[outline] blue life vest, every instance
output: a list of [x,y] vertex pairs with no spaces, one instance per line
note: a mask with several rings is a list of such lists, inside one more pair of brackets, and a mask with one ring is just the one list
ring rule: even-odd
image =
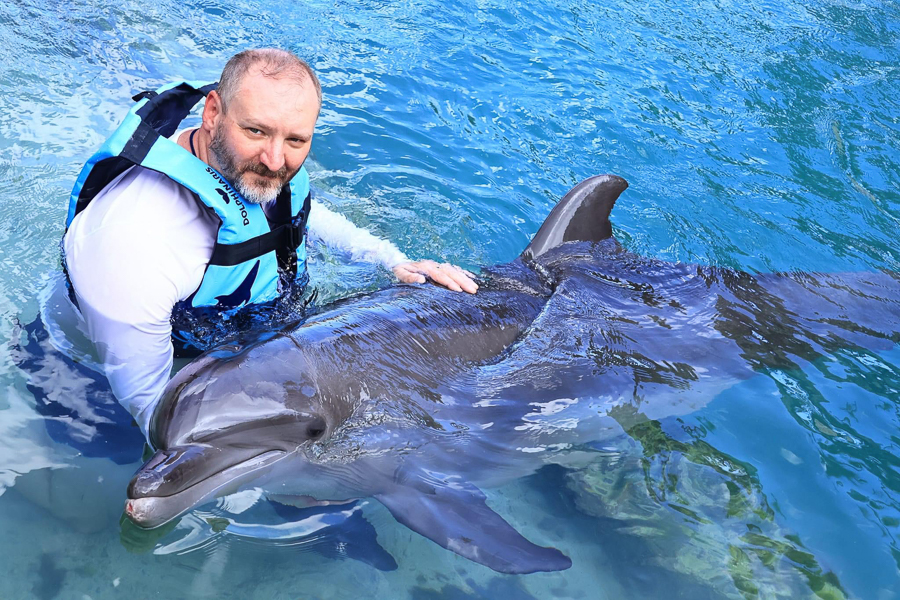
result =
[[133,97],[137,104],[130,110],[121,124],[84,166],[71,194],[66,226],[112,181],[130,167],[139,166],[160,172],[190,191],[201,204],[214,212],[220,221],[214,250],[199,287],[190,297],[178,304],[173,312],[173,337],[195,342],[188,331],[179,331],[179,322],[190,323],[194,316],[185,313],[197,309],[198,314],[218,314],[227,319],[244,306],[272,303],[288,288],[302,287],[307,282],[305,233],[311,198],[308,172],[303,167],[276,198],[275,215],[271,222],[260,205],[248,202],[218,171],[169,139],[196,104],[218,85],[177,82]]

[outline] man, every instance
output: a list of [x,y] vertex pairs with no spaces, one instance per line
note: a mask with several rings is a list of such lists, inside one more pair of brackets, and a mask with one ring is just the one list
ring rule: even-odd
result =
[[[475,292],[477,287],[470,275],[457,267],[426,261],[409,261],[395,246],[355,227],[310,198],[308,176],[302,166],[309,153],[321,102],[321,88],[313,71],[293,54],[278,49],[244,51],[227,62],[217,89],[180,84],[137,96],[138,103],[115,133],[85,167],[73,192],[64,244],[65,263],[77,303],[117,399],[130,411],[146,435],[154,407],[169,377],[176,349],[203,348],[194,330],[211,319],[234,319],[249,307],[266,306],[305,285],[306,223],[327,243],[350,251],[352,255],[389,267],[401,282],[424,283],[428,278],[455,291]],[[206,100],[200,128],[175,133],[175,128],[205,92]]]

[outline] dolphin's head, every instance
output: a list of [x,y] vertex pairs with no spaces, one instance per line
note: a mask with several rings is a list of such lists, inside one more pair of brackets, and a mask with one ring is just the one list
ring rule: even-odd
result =
[[329,436],[344,418],[333,409],[333,403],[324,402],[317,386],[315,372],[289,336],[246,347],[225,346],[198,359],[182,370],[170,381],[157,407],[151,424],[150,441],[157,451],[137,472],[128,487],[126,513],[139,526],[150,528],[160,526],[196,505],[265,475],[275,464],[292,455],[301,453],[313,443]]

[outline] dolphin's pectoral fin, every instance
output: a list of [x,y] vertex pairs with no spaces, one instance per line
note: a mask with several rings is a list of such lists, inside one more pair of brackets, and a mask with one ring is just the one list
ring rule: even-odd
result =
[[[395,571],[398,566],[393,556],[378,543],[376,529],[363,515],[361,511],[356,510],[342,527],[330,533],[336,542],[330,547],[336,556],[344,555],[350,558],[370,565],[381,571]],[[332,556],[323,550],[319,550],[324,554]]]
[[422,490],[400,485],[389,493],[376,495],[377,499],[388,508],[397,521],[449,550],[501,573],[524,574],[542,571],[557,571],[571,567],[571,560],[557,549],[537,546],[526,539],[486,504],[484,494],[477,487],[455,483],[453,487],[430,487]]
[[322,502],[313,505],[311,498],[307,497],[308,503],[302,506],[292,501],[298,497],[278,496],[276,500],[270,496],[271,505],[276,514],[287,521],[298,522],[309,520],[328,526],[321,530],[317,530],[314,535],[317,539],[313,548],[324,556],[335,559],[350,558],[370,565],[382,571],[395,571],[398,566],[393,556],[382,547],[377,540],[377,534],[375,529],[364,516],[360,507],[356,506],[357,500],[351,500],[334,503]]

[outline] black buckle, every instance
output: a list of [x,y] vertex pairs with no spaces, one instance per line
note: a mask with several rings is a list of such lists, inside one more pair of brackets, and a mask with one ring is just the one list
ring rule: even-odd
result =
[[288,230],[287,232],[288,240],[288,246],[292,251],[296,251],[296,249],[300,246],[302,239],[302,235],[299,226],[292,223],[286,226]]
[[157,92],[146,90],[148,91],[143,91],[133,96],[132,99],[135,103],[145,98],[149,98],[151,99],[157,96]]

